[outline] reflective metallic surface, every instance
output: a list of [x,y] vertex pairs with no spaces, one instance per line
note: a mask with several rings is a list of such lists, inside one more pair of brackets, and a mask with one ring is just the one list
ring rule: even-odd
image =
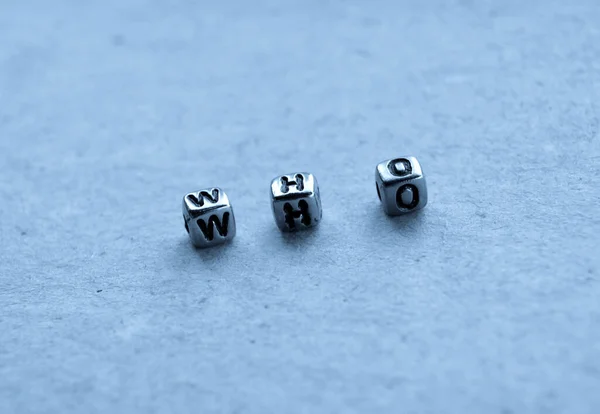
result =
[[221,244],[234,238],[236,233],[235,220],[232,207],[226,194],[220,188],[211,188],[187,194],[183,199],[183,215],[185,227],[193,244],[197,247],[203,248]]
[[385,161],[377,165],[376,172],[376,180],[377,192],[385,211],[389,215],[400,215],[423,208],[427,203],[427,190],[426,181],[421,167],[417,159],[414,157],[407,156]]
[[273,212],[275,220],[280,230],[288,232],[306,229],[318,225],[322,217],[322,211],[319,188],[316,178],[311,173],[294,173],[280,176],[275,178],[271,184],[271,199]]

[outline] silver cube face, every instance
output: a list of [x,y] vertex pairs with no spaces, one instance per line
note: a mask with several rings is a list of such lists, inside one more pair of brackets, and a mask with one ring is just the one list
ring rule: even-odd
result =
[[390,160],[378,164],[376,170],[376,180],[377,192],[386,213],[393,216],[404,214],[421,209],[427,204],[427,190],[425,178],[418,160],[414,157],[402,157]]
[[312,174],[306,173],[295,173],[280,176],[274,179],[271,184],[271,198],[274,217],[277,224],[281,231],[288,232],[307,229],[318,225],[322,217],[322,211],[319,188],[316,179]]
[[227,242],[235,237],[236,231],[235,220],[232,207],[226,194],[220,188],[212,188],[188,194],[183,198],[183,215],[186,229],[193,244],[197,247],[201,248],[214,246]]

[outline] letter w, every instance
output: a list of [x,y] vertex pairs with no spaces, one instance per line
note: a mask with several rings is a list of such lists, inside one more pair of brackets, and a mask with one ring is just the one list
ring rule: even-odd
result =
[[226,237],[228,233],[229,217],[230,213],[226,211],[223,215],[222,223],[219,219],[217,215],[211,215],[208,220],[208,224],[201,218],[197,220],[198,225],[204,236],[208,241],[212,241],[215,235],[214,231],[215,227],[220,236]]

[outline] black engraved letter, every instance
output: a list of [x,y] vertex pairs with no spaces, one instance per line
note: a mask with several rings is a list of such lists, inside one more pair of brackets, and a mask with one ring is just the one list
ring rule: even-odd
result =
[[220,236],[226,237],[228,233],[229,219],[230,212],[224,212],[223,217],[222,223],[217,215],[211,215],[208,220],[208,224],[201,218],[196,221],[205,238],[209,241],[213,240],[215,235],[214,232],[215,227]]

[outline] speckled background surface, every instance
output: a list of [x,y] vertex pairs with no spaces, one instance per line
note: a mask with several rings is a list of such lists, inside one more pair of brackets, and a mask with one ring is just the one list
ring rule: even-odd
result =
[[[120,0],[86,1],[0,0],[0,413],[570,413],[600,412],[600,3],[596,1],[179,1]],[[319,178],[325,217],[317,231],[283,237],[272,220],[268,196],[269,182],[276,174],[308,169]],[[224,188],[232,200],[238,224],[238,238],[225,248],[194,251],[184,231],[180,209],[182,194],[215,184]],[[376,162],[404,154],[418,155],[427,176],[431,202],[422,213],[397,219],[386,218],[378,204],[373,177]]]

